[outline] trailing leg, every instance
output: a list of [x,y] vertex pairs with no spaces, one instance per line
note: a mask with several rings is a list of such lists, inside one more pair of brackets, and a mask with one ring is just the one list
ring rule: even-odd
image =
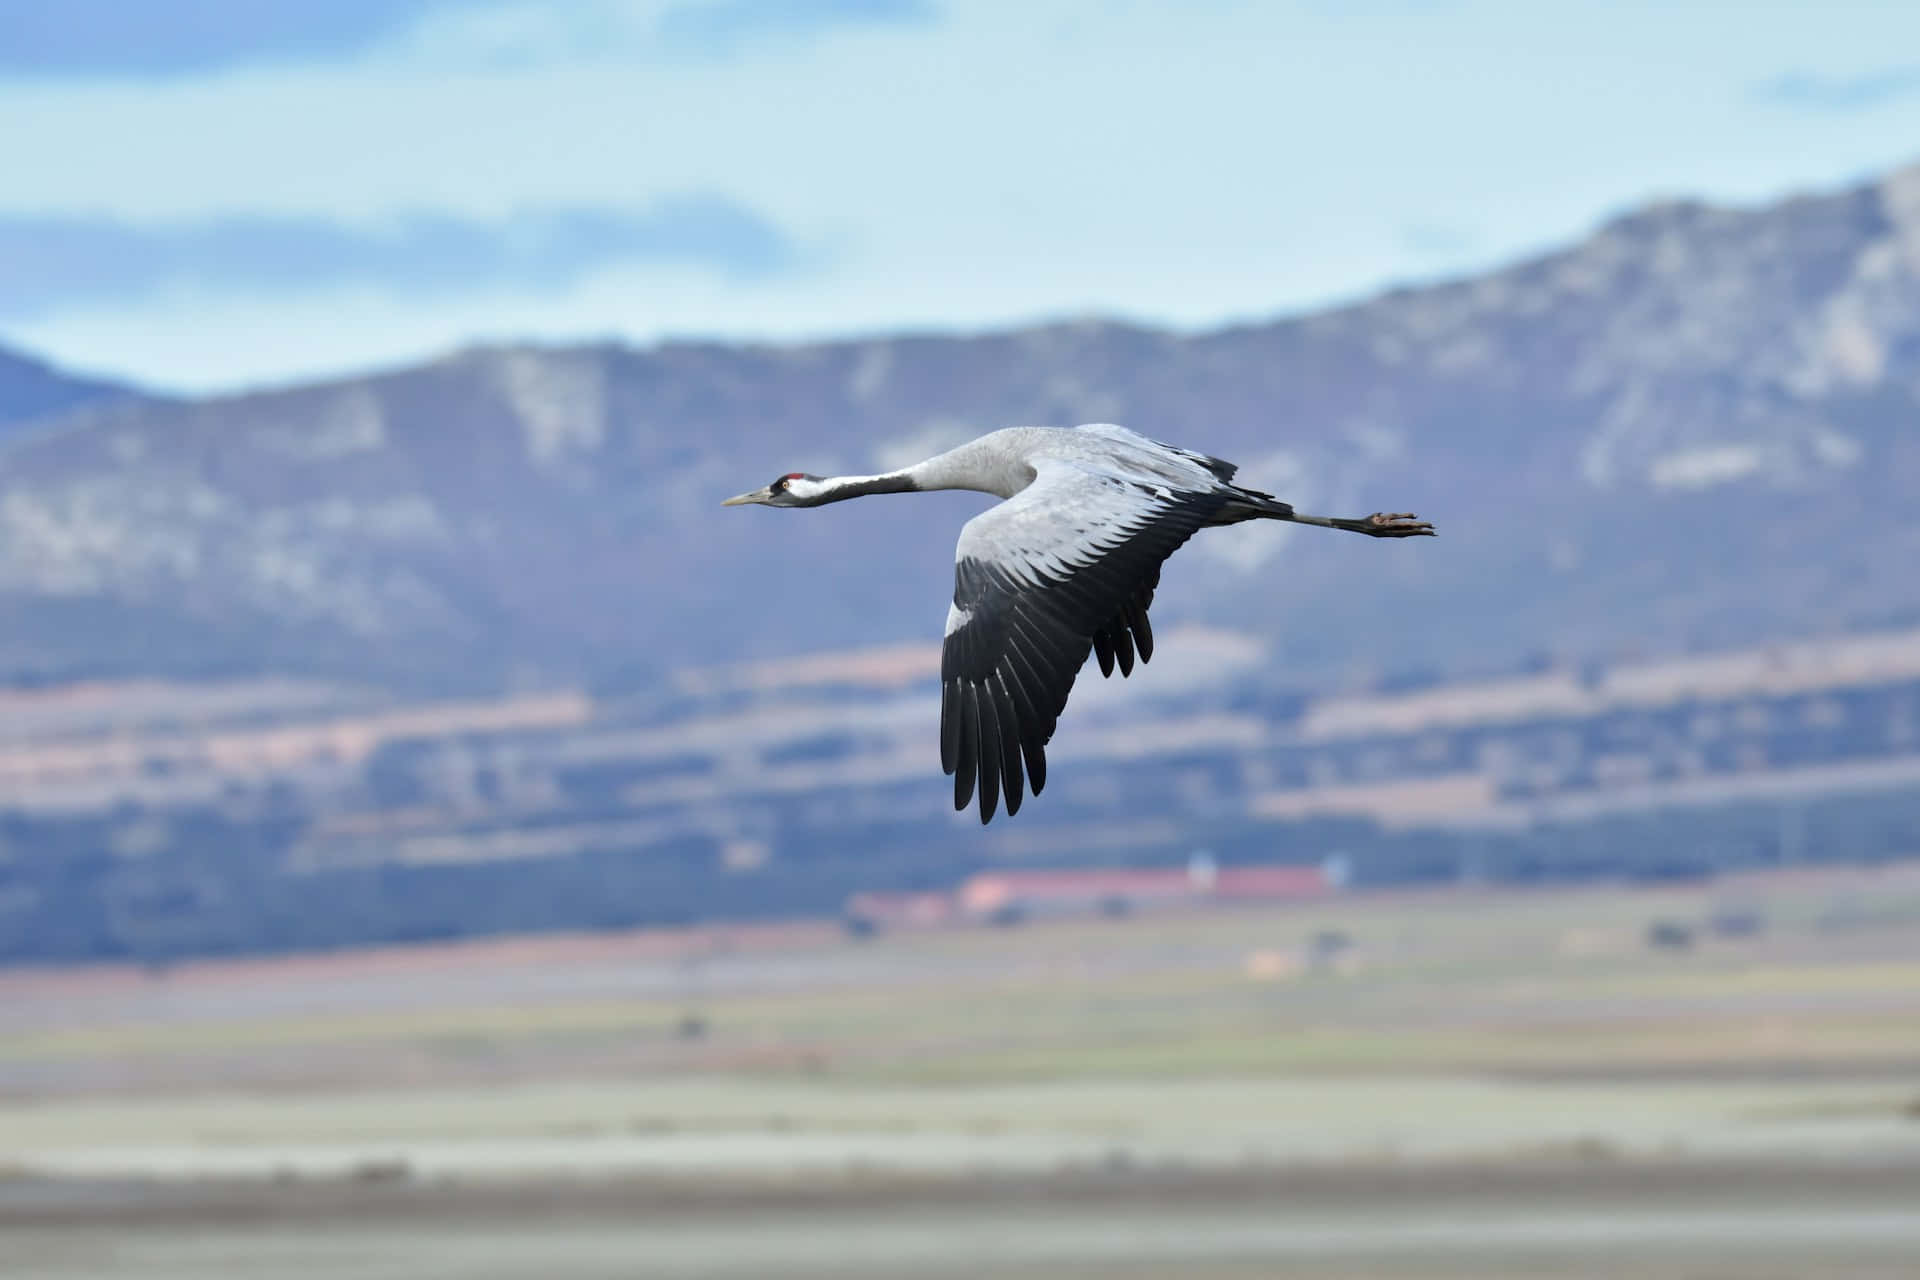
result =
[[1287,516],[1274,518],[1289,519],[1295,522],[1356,532],[1375,537],[1435,536],[1435,531],[1430,523],[1418,520],[1412,513],[1378,513],[1359,519],[1322,517],[1294,512]]

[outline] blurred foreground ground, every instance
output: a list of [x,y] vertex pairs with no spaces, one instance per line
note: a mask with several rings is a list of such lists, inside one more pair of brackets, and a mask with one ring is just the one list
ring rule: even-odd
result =
[[1464,1277],[1907,1277],[1920,1268],[1920,868],[1779,875],[1660,890],[1459,891],[1354,897],[1319,904],[847,939],[828,926],[513,941],[137,970],[18,972],[0,977],[0,1252],[7,1276],[518,1277],[845,1275]]

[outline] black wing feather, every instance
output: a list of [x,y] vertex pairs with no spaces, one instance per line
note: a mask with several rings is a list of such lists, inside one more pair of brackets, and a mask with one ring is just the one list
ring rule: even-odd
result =
[[1103,628],[1092,635],[1093,649],[1101,669],[1103,677],[1110,677],[1114,667],[1116,648],[1111,628]]
[[1131,676],[1133,670],[1135,655],[1131,631],[1128,625],[1113,626],[1110,631],[1117,662],[1123,677]]
[[956,713],[956,702],[959,688],[958,681],[943,680],[942,691],[941,735],[941,755],[943,772],[952,775],[957,767],[959,748],[959,718]]
[[1001,759],[1004,801],[1009,818],[1017,813],[1022,803],[1022,762],[1023,746],[1019,738],[1018,722],[1011,698],[1003,685],[1003,678],[996,672],[996,680],[988,686],[995,704],[1001,735]]
[[1002,740],[995,704],[991,695],[991,680],[970,686],[971,699],[978,721],[979,774],[978,779],[981,823],[989,822],[996,810],[1002,775],[1000,757]]
[[1152,601],[1159,576],[1159,566],[1155,567],[1148,580],[1139,587],[1131,601],[1093,636],[1096,655],[1100,657],[1103,676],[1110,677],[1117,658],[1123,676],[1131,675],[1134,655],[1143,663],[1150,660],[1152,652],[1152,634],[1146,623],[1146,612]]
[[972,798],[977,767],[977,755],[974,745],[972,695],[966,685],[956,682],[951,713],[955,727],[956,755],[954,769],[956,810],[964,809]]
[[[1154,640],[1148,617],[1146,602],[1136,601],[1128,606],[1127,615],[1127,624],[1133,636],[1134,645],[1138,649],[1140,661],[1144,663],[1150,660],[1153,650]],[[1150,590],[1146,594],[1146,601],[1150,602],[1152,594]]]

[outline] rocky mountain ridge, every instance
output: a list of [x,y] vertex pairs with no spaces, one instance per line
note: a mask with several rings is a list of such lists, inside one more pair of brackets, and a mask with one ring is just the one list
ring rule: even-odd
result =
[[876,498],[816,512],[721,511],[718,500],[787,470],[864,471],[897,465],[1002,424],[1111,421],[1240,462],[1244,479],[1311,511],[1414,510],[1439,524],[1439,540],[1384,544],[1277,525],[1208,532],[1170,566],[1155,614],[1271,636],[1270,683],[1357,681],[1508,668],[1538,656],[1614,656],[1749,643],[1920,619],[1920,531],[1902,511],[1920,479],[1920,166],[1850,189],[1744,210],[1671,202],[1614,220],[1577,245],[1473,279],[1392,292],[1351,307],[1191,336],[1098,321],[968,337],[915,335],[785,347],[686,343],[473,349],[396,373],[190,402],[97,399],[16,433],[0,450],[0,676],[54,679],[91,674],[351,676],[406,687],[586,684],[638,688],[688,665],[938,639],[958,525],[980,505],[974,494]]

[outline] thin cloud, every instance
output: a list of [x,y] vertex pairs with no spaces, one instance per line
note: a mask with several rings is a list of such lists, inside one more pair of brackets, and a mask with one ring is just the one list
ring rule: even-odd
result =
[[106,217],[0,215],[0,314],[26,318],[73,305],[128,301],[174,289],[233,296],[307,295],[348,285],[404,296],[449,296],[498,290],[538,295],[563,290],[603,268],[640,262],[692,266],[734,279],[763,278],[794,266],[801,256],[790,238],[758,213],[719,196],[692,196],[663,202],[642,213],[580,207],[527,212],[490,223],[435,214],[413,214],[376,226],[348,225],[320,218],[241,214],[159,225],[134,224]]
[[731,56],[752,45],[806,40],[840,28],[870,26],[913,26],[930,24],[939,18],[937,8],[926,0],[682,0],[661,14],[654,32],[660,45],[666,52],[712,57]]
[[273,0],[0,0],[0,79],[47,79],[79,77],[146,78],[195,75],[262,62],[314,63],[351,59],[424,33],[463,52],[481,51],[487,64],[513,64],[611,51],[640,56],[725,58],[754,47],[804,42],[845,27],[930,25],[940,15],[931,0],[676,0],[660,9],[623,0],[576,0],[565,6],[523,0],[325,0],[308,4]]
[[1869,110],[1920,93],[1920,66],[1903,66],[1850,76],[1824,76],[1799,72],[1782,75],[1759,86],[1756,97],[1774,105],[1817,111],[1839,113]]
[[165,76],[201,73],[252,62],[328,60],[358,55],[427,18],[462,9],[490,7],[499,0],[325,0],[321,3],[284,3],[273,0],[0,0],[0,76],[45,78],[79,76]]

